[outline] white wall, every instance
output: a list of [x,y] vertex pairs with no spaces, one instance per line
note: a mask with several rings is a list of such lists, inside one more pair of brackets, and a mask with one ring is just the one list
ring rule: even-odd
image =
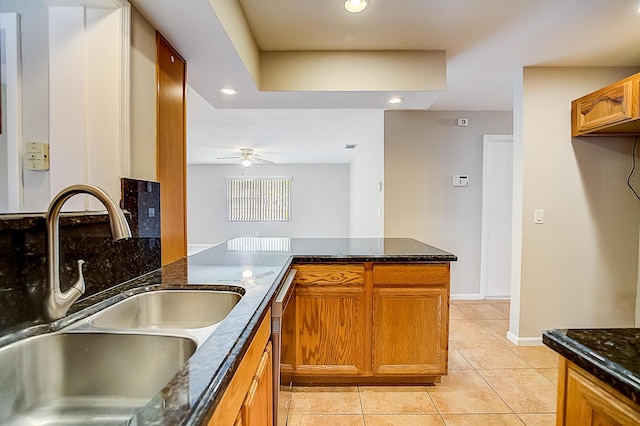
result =
[[[8,158],[6,146],[7,146],[6,127],[6,113],[2,113],[2,123],[0,123],[0,127],[3,129],[0,133],[0,166],[2,166],[0,169],[0,212],[8,212],[8,199],[9,193],[7,187],[9,181],[7,171],[8,171],[7,162]],[[0,82],[1,86],[0,89],[0,93],[2,93],[2,97],[0,99],[1,104],[0,107],[3,112],[6,111],[6,99],[5,95],[6,91],[6,86],[4,82]]]
[[[1,0],[0,5],[0,12],[17,12],[21,15],[22,43],[22,103],[23,107],[22,124],[23,142],[49,142],[49,107],[48,100],[49,84],[48,75],[49,71],[48,54],[49,37],[48,32],[48,4],[43,0]],[[23,177],[24,190],[23,197],[23,210],[30,212],[44,211],[49,200],[49,172],[31,171],[24,170]]]
[[[129,91],[130,9],[126,7],[110,9],[102,8],[87,8],[81,7],[51,7],[49,11],[49,97],[50,189],[52,196],[67,186],[79,183],[93,184],[103,188],[115,201],[120,199],[120,177],[129,175]],[[103,210],[103,205],[92,197],[74,197],[64,205],[64,210]]]
[[[452,297],[480,297],[480,283],[482,143],[482,134],[512,134],[512,114],[508,112],[401,111],[386,111],[385,116],[384,168],[385,186],[384,237],[411,237],[458,255],[458,261],[452,265],[451,288]],[[452,187],[452,177],[456,174],[470,175],[470,185],[466,187]],[[457,118],[466,118],[470,121],[468,127],[457,127]]]
[[[349,237],[349,164],[305,164],[303,165],[264,165],[257,167],[244,168],[239,165],[187,165],[187,190],[188,240],[189,244],[218,244],[235,237],[248,236],[324,237]],[[285,176],[292,177],[291,194],[291,220],[287,222],[227,222],[226,217],[226,177],[249,176]]]
[[[638,242],[640,203],[625,184],[631,165],[632,137],[570,138],[570,104],[572,100],[634,73],[638,69],[584,68],[525,68],[523,73],[521,118],[522,130],[514,139],[522,165],[522,228],[520,298],[511,303],[518,303],[519,321],[511,323],[510,338],[519,343],[540,339],[543,330],[552,328],[629,327],[634,325],[636,291],[638,268]],[[540,208],[545,210],[545,224],[533,225],[533,211]]]
[[[350,236],[354,238],[361,237],[382,237],[384,233],[384,111],[379,111],[377,116],[369,123],[372,128],[370,133],[377,136],[372,138],[365,144],[359,144],[356,150],[356,155],[350,165]],[[382,192],[378,188],[378,182],[382,183]]]
[[157,88],[156,81],[156,29],[133,7],[131,13],[131,130],[131,177],[137,179],[157,181],[156,160],[156,97]]
[[[77,3],[70,7],[63,6],[69,2],[1,0],[0,11],[16,11],[22,16],[22,62],[23,142],[48,142],[50,146],[50,171],[22,171],[24,193],[23,211],[45,211],[53,195],[67,185],[84,182],[100,185],[116,200],[120,194],[119,177],[129,175],[128,82],[129,7],[114,3],[112,8],[98,7],[84,7]],[[65,209],[85,209],[85,204],[79,196],[65,205]],[[102,203],[90,201],[91,209],[103,209]]]

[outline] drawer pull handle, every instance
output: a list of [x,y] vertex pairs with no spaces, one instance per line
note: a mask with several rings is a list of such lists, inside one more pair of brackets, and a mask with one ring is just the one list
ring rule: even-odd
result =
[[594,99],[590,105],[580,111],[584,115],[589,114],[595,107],[599,103],[603,101],[607,101],[616,104],[622,104],[624,100],[624,95],[622,94],[617,96],[613,96],[604,95]]

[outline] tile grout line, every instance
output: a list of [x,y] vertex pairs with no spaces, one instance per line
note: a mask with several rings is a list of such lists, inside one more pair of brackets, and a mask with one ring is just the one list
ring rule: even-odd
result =
[[[474,365],[466,358],[462,352],[458,350],[458,352],[469,364],[474,372],[476,372],[478,375],[491,390],[492,390],[511,412],[510,414],[517,414],[509,404],[504,399],[501,395],[484,377]],[[479,326],[484,329],[481,324],[478,323],[476,319],[472,320]],[[497,340],[499,339],[494,339]]]

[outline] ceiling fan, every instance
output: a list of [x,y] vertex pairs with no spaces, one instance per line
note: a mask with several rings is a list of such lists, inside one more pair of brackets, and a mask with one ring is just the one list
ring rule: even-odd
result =
[[240,156],[224,157],[218,157],[219,160],[234,159],[239,159],[240,164],[245,167],[249,167],[253,164],[274,164],[274,162],[265,159],[256,154],[252,148],[241,148]]

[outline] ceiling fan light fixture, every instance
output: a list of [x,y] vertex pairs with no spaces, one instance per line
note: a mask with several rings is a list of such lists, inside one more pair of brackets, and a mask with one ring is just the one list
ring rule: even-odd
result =
[[346,0],[344,6],[347,11],[351,13],[357,13],[361,12],[368,6],[369,2],[369,0]]
[[247,168],[251,166],[252,165],[252,161],[248,158],[244,158],[241,162],[241,165]]
[[403,100],[403,98],[401,97],[397,97],[397,96],[389,99],[388,102],[390,104],[398,104],[402,102]]

